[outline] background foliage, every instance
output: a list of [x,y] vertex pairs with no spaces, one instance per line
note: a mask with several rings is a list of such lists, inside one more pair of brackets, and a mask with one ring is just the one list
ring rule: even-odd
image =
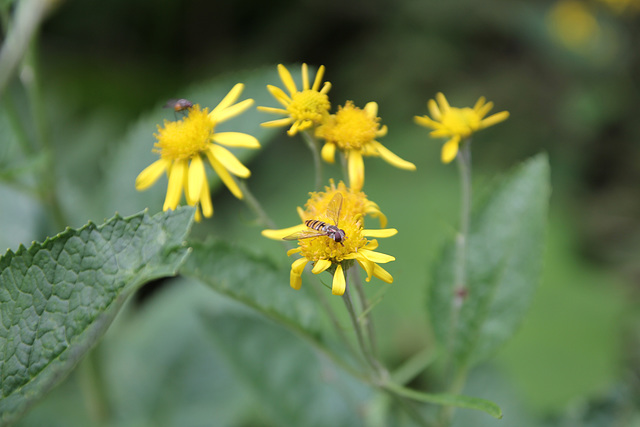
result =
[[[0,148],[1,248],[12,248],[59,233],[65,226],[80,227],[90,220],[100,223],[117,211],[126,217],[148,206],[153,214],[161,209],[164,188],[160,184],[141,194],[132,187],[136,174],[155,157],[150,151],[156,124],[172,115],[159,107],[170,97],[184,97],[203,104],[214,104],[236,81],[248,84],[244,95],[255,98],[257,105],[273,105],[264,85],[278,83],[275,64],[302,62],[326,66],[333,104],[379,102],[381,119],[391,130],[382,143],[419,167],[415,173],[396,170],[381,162],[368,161],[366,191],[401,233],[384,241],[384,250],[398,259],[388,267],[396,280],[374,311],[383,359],[391,368],[435,341],[424,311],[429,268],[457,226],[458,182],[455,168],[439,163],[440,144],[411,122],[413,115],[426,113],[426,100],[442,90],[454,106],[471,105],[481,94],[512,114],[508,121],[474,138],[474,184],[477,189],[489,188],[495,175],[543,150],[549,153],[553,189],[542,284],[517,336],[472,371],[465,393],[497,401],[506,416],[502,422],[473,411],[456,411],[458,425],[627,425],[638,420],[640,337],[637,305],[640,243],[640,131],[636,116],[639,106],[639,16],[632,6],[620,12],[601,1],[582,2],[597,22],[597,30],[582,43],[567,44],[562,29],[576,29],[576,21],[554,19],[557,1],[365,1],[183,2],[165,0],[154,3],[118,0],[106,2],[63,1],[41,28],[38,46],[42,111],[29,110],[24,88],[14,79],[4,93]],[[293,420],[302,404],[311,415],[331,406],[336,415],[335,425],[351,425],[349,404],[338,396],[366,396],[370,391],[351,384],[308,349],[291,343],[290,332],[274,328],[227,299],[217,297],[185,277],[145,286],[118,319],[92,357],[101,359],[117,425],[209,424],[214,410],[217,425],[253,425],[259,421],[278,424],[283,413]],[[247,183],[280,227],[296,223],[295,207],[304,203],[313,181],[310,155],[300,141],[259,128],[258,123],[271,118],[252,110],[227,125],[257,136],[266,146],[248,164],[253,174]],[[247,256],[264,253],[276,267],[288,263],[277,244],[263,239],[250,211],[224,190],[214,197],[215,218],[195,226],[191,234],[202,239],[212,235],[228,244],[251,248]],[[13,113],[25,125],[44,117],[38,128],[26,126],[27,131],[49,140],[55,155],[53,177],[67,222],[59,225],[39,199],[6,184],[17,173],[27,186],[32,172],[49,160],[37,155],[21,160],[17,136],[5,116]],[[82,370],[92,368],[88,361],[23,419],[19,425],[38,425],[53,419],[61,425],[87,425],[97,408],[83,405]],[[303,375],[329,377],[341,391],[341,395],[289,396],[276,403],[267,400],[275,383],[292,381],[286,368],[289,359],[309,361]],[[256,357],[276,375],[266,383],[251,383],[252,373],[234,371],[234,360]],[[234,336],[266,337],[251,349]],[[376,408],[358,408],[374,424]],[[435,381],[428,373],[415,380],[421,386]],[[383,285],[374,283],[368,289],[373,297]]]

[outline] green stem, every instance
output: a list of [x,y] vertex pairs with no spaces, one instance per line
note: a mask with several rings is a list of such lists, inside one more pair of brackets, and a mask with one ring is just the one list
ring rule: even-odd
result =
[[[466,367],[455,367],[455,357],[453,357],[455,339],[457,332],[460,313],[468,292],[467,271],[467,251],[470,222],[472,196],[471,173],[471,140],[467,139],[461,142],[457,160],[461,183],[460,231],[456,237],[456,259],[455,280],[451,304],[451,325],[448,346],[450,362],[447,370],[449,379],[449,391],[453,393],[459,393],[462,389],[466,380]],[[449,425],[453,414],[453,406],[446,406],[442,408],[440,420],[443,426]]]
[[426,348],[411,357],[392,373],[391,377],[394,382],[398,384],[405,384],[411,381],[422,372],[435,360],[437,353],[431,348]]
[[341,166],[343,175],[344,181],[347,187],[350,187],[349,173],[348,170],[348,162],[347,158],[345,154],[341,152],[340,155]]
[[41,172],[39,193],[42,201],[50,209],[55,229],[63,229],[69,223],[60,203],[57,186],[56,161],[50,137],[50,132],[44,106],[41,85],[40,72],[38,60],[38,40],[34,35],[24,58],[21,74],[21,80],[27,93],[32,114],[35,125],[36,141],[37,141],[35,150],[40,150],[44,153],[46,166]]
[[94,425],[99,426],[106,425],[108,420],[110,411],[102,369],[102,366],[99,351],[99,347],[94,347],[86,356],[82,361],[80,365],[79,376],[79,380],[88,414]]
[[321,191],[323,184],[323,169],[322,160],[320,154],[319,143],[311,131],[305,131],[302,133],[305,141],[312,153],[314,163],[315,173],[315,191]]
[[364,315],[363,319],[365,326],[366,337],[369,344],[371,353],[375,357],[377,353],[377,343],[375,334],[375,330],[367,297],[363,287],[359,272],[357,269],[350,269],[352,272],[353,282],[355,285],[357,295],[360,302],[361,310],[361,316]]
[[376,359],[372,353],[370,347],[365,344],[364,336],[362,330],[361,324],[358,320],[353,304],[350,293],[347,275],[345,275],[345,279],[346,283],[345,292],[343,295],[343,299],[355,331],[358,344],[363,355],[373,370],[379,378],[379,381],[384,381],[388,375],[384,369]]
[[243,200],[247,205],[256,215],[263,226],[268,228],[275,229],[276,227],[275,223],[272,221],[257,199],[249,189],[247,185],[245,180],[239,179],[235,179],[240,189],[243,194]]

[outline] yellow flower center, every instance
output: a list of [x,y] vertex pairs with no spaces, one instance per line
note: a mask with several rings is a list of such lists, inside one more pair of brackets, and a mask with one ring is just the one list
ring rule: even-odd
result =
[[[362,236],[363,220],[367,199],[363,192],[353,193],[348,190],[342,181],[337,188],[333,184],[326,192],[310,193],[311,197],[305,205],[305,210],[302,215],[304,220],[315,219],[330,225],[336,225],[345,232],[346,239],[340,243],[326,236],[322,236],[299,240],[299,246],[304,257],[311,261],[316,261],[324,259],[337,263],[341,262],[345,256],[355,253],[367,244],[367,239]],[[337,224],[333,222],[337,218],[329,218],[327,210],[328,206],[336,193],[342,193],[343,200]]]
[[208,116],[209,112],[207,107],[203,110],[196,104],[188,110],[187,116],[180,120],[176,121],[169,121],[165,120],[163,127],[158,126],[158,133],[154,135],[157,140],[154,151],[160,153],[162,158],[174,160],[193,158],[208,149],[215,126],[215,123]]
[[313,124],[318,124],[322,122],[323,118],[327,115],[330,108],[330,103],[327,95],[313,90],[307,89],[300,92],[297,92],[293,94],[291,102],[287,108],[288,112],[293,119],[297,121],[310,121],[309,126]]
[[363,110],[354,106],[350,100],[344,106],[339,108],[339,111],[329,120],[318,129],[318,136],[336,144],[340,149],[345,150],[355,149],[360,150],[373,141],[375,138],[380,126],[378,117],[372,118]]
[[472,133],[480,128],[481,119],[477,113],[472,109],[467,107],[465,108],[459,108],[451,107],[449,110],[443,113],[441,120],[442,125],[449,131],[451,135],[459,135],[463,138],[469,137]]

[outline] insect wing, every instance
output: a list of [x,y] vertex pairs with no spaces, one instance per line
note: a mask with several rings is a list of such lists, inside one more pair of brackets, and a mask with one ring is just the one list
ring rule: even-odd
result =
[[315,230],[310,229],[308,230],[302,230],[294,233],[283,238],[283,240],[297,240],[309,238],[322,236],[326,236],[326,233],[317,231]]
[[336,193],[329,203],[326,214],[333,222],[337,227],[340,215],[343,199],[342,193]]
[[187,109],[193,106],[193,104],[189,101],[185,99],[169,99],[166,103],[163,108],[170,108],[177,112],[180,111]]

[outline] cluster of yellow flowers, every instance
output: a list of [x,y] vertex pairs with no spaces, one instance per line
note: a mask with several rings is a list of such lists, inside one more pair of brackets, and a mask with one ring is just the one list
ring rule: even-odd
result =
[[[332,84],[323,81],[325,66],[319,68],[311,86],[307,64],[302,64],[302,91],[298,88],[289,71],[281,64],[277,68],[287,92],[271,84],[266,87],[283,108],[257,107],[261,111],[285,116],[262,124],[268,127],[287,126],[290,137],[304,131],[324,141],[320,155],[326,162],[333,163],[338,150],[347,162],[348,185],[331,180],[324,192],[311,192],[304,209],[298,208],[302,224],[280,230],[264,230],[262,235],[275,239],[299,240],[298,247],[289,251],[288,256],[297,253],[303,256],[292,263],[290,283],[295,290],[300,288],[302,271],[309,262],[313,263],[312,273],[317,274],[327,270],[333,272],[332,294],[342,295],[346,290],[345,270],[356,261],[366,272],[368,281],[374,276],[390,284],[394,278],[378,264],[394,261],[395,257],[374,251],[378,245],[376,238],[390,237],[398,233],[394,228],[364,229],[365,216],[378,217],[381,227],[386,227],[387,219],[376,204],[368,200],[362,189],[364,185],[364,157],[379,157],[395,167],[415,171],[415,165],[399,157],[376,140],[387,134],[387,127],[380,125],[377,102],[369,102],[361,109],[349,100],[332,115],[328,94]],[[136,179],[136,189],[148,189],[165,171],[169,179],[163,210],[176,209],[184,190],[187,204],[197,207],[196,220],[213,215],[213,208],[203,159],[204,155],[223,182],[236,197],[242,200],[243,194],[234,177],[249,178],[250,172],[226,147],[260,148],[256,137],[241,132],[216,132],[216,125],[245,112],[253,103],[252,99],[237,102],[243,89],[243,84],[237,84],[213,110],[195,105],[190,106],[180,120],[164,122],[155,135],[157,141],[154,149],[161,158],[142,171]],[[510,114],[506,111],[485,117],[494,105],[481,97],[473,108],[451,108],[442,92],[427,104],[431,116],[415,116],[416,123],[431,129],[431,137],[449,137],[442,150],[442,162],[449,163],[456,157],[460,145],[477,131],[505,120]]]

